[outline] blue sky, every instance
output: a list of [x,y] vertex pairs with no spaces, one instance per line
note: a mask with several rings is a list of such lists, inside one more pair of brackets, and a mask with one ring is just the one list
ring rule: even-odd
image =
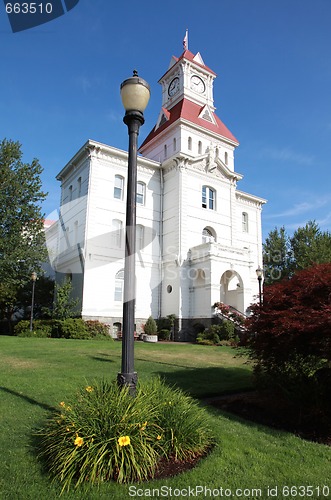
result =
[[119,84],[137,68],[140,75],[151,84],[152,96],[145,114],[146,122],[139,133],[141,142],[156,122],[161,104],[161,88],[157,81],[167,69],[172,55],[180,56],[185,29],[189,28],[189,48],[193,53],[200,52],[206,64],[218,74],[214,87],[215,111],[241,143],[235,154],[235,169],[245,177],[238,185],[239,189],[269,199],[263,210],[263,232],[265,237],[275,226],[284,226],[290,232],[314,218],[323,230],[331,230],[331,0],[191,0],[162,3],[149,0],[115,2],[108,0],[80,0],[79,4],[64,16],[38,27],[13,34],[3,7],[0,3],[0,48],[1,54],[0,77],[0,138],[8,138],[22,142],[25,161],[37,157],[45,170],[42,177],[44,189],[50,193],[42,208],[47,215],[57,208],[60,198],[60,185],[54,177],[87,139],[93,139],[123,149],[127,148],[127,130],[122,121],[123,111],[119,93]]

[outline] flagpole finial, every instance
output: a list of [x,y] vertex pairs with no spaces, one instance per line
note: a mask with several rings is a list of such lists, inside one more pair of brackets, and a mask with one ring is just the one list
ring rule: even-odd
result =
[[183,47],[184,51],[188,50],[188,29],[186,29],[186,31],[183,41]]

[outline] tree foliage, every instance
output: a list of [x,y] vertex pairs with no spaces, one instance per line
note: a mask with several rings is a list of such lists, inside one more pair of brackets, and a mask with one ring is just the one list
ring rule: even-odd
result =
[[77,308],[79,300],[72,297],[72,291],[73,287],[70,279],[66,278],[61,284],[55,284],[55,299],[52,314],[52,318],[62,320],[75,317],[77,314]]
[[150,335],[156,335],[157,333],[157,326],[156,322],[151,315],[147,320],[144,326],[144,330],[145,334]]
[[321,363],[331,360],[331,263],[326,263],[313,266],[307,269],[296,272],[292,277],[273,284],[265,288],[262,308],[253,305],[253,314],[248,321],[248,329],[250,333],[250,347],[252,355],[260,368],[270,374],[283,372],[291,367],[297,370],[309,364],[311,369],[318,369]]
[[315,221],[309,221],[304,227],[300,227],[294,232],[291,238],[287,233],[284,226],[280,228],[276,228],[270,232],[263,245],[263,257],[265,284],[267,285],[293,275],[298,270],[304,269],[315,264],[331,262],[331,234],[328,232],[322,232],[318,225]]
[[21,145],[17,142],[5,139],[0,142],[0,274],[1,278],[0,293],[0,307],[3,315],[10,316],[15,308],[18,292],[30,278],[32,271],[40,273],[40,266],[46,255],[46,249],[44,241],[43,224],[43,217],[40,204],[46,196],[42,189],[40,176],[43,170],[37,159],[33,159],[31,163],[23,163]]

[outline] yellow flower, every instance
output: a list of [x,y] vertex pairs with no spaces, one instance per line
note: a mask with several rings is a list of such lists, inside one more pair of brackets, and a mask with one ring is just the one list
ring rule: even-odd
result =
[[64,408],[66,407],[64,406],[66,406],[64,401],[62,401],[61,403],[60,401],[60,406]]
[[84,442],[83,438],[77,435],[75,440],[74,443],[77,447],[81,447],[82,446]]
[[87,386],[85,389],[86,391],[90,393],[90,392],[94,392],[92,391],[94,390],[92,386]]
[[145,430],[147,425],[147,421],[145,421],[140,429],[141,431]]
[[118,438],[118,443],[122,448],[122,446],[126,446],[130,444],[130,437],[128,436],[122,436]]
[[161,434],[160,436],[159,434],[156,438],[157,440],[161,440],[162,438]]

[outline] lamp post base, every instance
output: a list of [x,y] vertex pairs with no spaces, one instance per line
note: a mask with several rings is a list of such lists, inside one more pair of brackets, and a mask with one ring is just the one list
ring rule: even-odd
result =
[[127,387],[129,387],[129,390],[130,394],[134,396],[136,392],[136,388],[138,377],[136,372],[132,372],[134,373],[118,373],[117,378],[117,382],[120,388]]

